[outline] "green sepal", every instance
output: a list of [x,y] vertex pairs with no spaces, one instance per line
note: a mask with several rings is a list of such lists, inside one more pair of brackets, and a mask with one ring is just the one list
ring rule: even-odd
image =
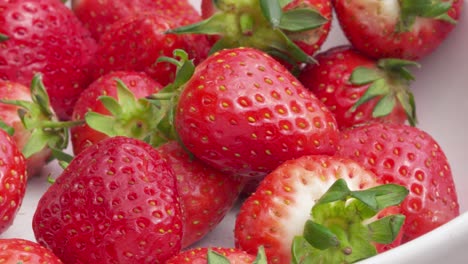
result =
[[[305,239],[315,248],[322,250],[327,249],[331,247],[339,247],[340,242],[337,236],[330,230],[324,226],[320,224],[310,220],[308,220],[305,225],[303,235]],[[310,240],[307,240],[309,237],[315,238]]]
[[381,72],[375,69],[370,68],[361,66],[356,68],[355,68],[352,73],[349,80],[352,84],[357,85],[363,85],[368,84],[377,80],[383,78],[383,76]]
[[90,111],[85,114],[85,120],[88,126],[95,130],[105,134],[110,137],[116,136],[120,133],[117,132],[112,124],[115,123],[116,119],[114,116],[100,114],[100,113]]
[[8,36],[0,33],[0,42],[6,41],[10,38]]
[[299,8],[301,9],[296,9],[285,11],[282,16],[279,26],[281,29],[293,32],[298,32],[310,30],[315,29],[327,23],[330,21],[315,10],[304,8]]
[[267,19],[273,28],[277,28],[279,26],[282,19],[283,13],[281,5],[279,1],[277,0],[260,0],[260,5],[263,16]]
[[398,93],[397,96],[399,102],[402,106],[405,111],[408,121],[409,122],[411,126],[415,126],[417,123],[416,105],[413,93]]
[[416,17],[432,18],[441,20],[456,25],[457,21],[450,17],[448,13],[452,5],[452,1],[428,0],[400,0],[400,22],[397,28],[397,32],[402,32],[409,31],[414,23]]
[[389,94],[387,94],[384,96],[378,101],[373,110],[372,115],[375,118],[383,117],[388,115],[392,112],[396,105],[396,99],[393,95]]
[[293,1],[291,0],[279,0],[280,5],[282,8],[286,6],[287,5]]
[[399,214],[395,215],[390,215],[375,221],[374,221],[367,225],[370,234],[373,241],[380,244],[391,244],[397,237],[404,223],[406,216]]
[[260,246],[258,250],[257,256],[252,264],[268,264],[267,258],[265,250],[263,246]]
[[29,157],[35,153],[39,152],[47,146],[48,140],[49,142],[48,136],[44,131],[40,129],[36,129],[31,133],[30,138],[23,148],[22,150],[23,154],[25,157]]
[[8,135],[13,136],[15,131],[16,130],[12,127],[8,125],[4,122],[1,119],[0,122],[0,129],[4,130]]
[[225,26],[227,22],[234,22],[237,18],[232,14],[221,12],[215,14],[209,18],[196,23],[183,26],[171,29],[166,31],[167,34],[183,34],[190,33],[195,34],[218,35],[224,35],[226,32],[226,26]]
[[384,70],[385,71],[393,73],[398,75],[404,79],[410,81],[414,80],[415,78],[407,68],[408,67],[418,67],[422,66],[418,63],[414,61],[399,59],[395,58],[391,58],[389,59],[382,59],[377,62],[378,67]]
[[73,159],[75,157],[67,153],[60,149],[51,148],[52,154],[52,156],[58,160],[59,161],[59,165],[63,168],[65,168],[63,165],[69,166],[68,165]]
[[[226,257],[221,254],[218,253],[210,248],[208,248],[207,259],[207,263],[210,264],[229,264],[231,263]],[[260,246],[256,257],[252,264],[268,264],[264,248],[263,246]]]

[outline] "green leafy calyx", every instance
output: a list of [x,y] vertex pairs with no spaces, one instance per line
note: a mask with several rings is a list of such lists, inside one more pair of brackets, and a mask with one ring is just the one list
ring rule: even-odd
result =
[[448,13],[452,5],[453,1],[431,0],[399,0],[400,8],[400,22],[397,28],[397,32],[402,32],[409,31],[414,23],[417,17],[430,18],[441,20],[453,24],[457,23]]

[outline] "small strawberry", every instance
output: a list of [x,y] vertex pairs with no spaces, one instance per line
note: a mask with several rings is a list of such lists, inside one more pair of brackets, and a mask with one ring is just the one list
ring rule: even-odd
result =
[[180,22],[175,18],[164,14],[146,13],[139,13],[132,16],[126,17],[113,24],[100,39],[96,55],[94,69],[94,77],[96,78],[112,71],[139,71],[144,72],[163,85],[167,85],[173,81],[175,74],[176,67],[170,63],[166,62],[156,62],[160,56],[172,56],[174,50],[179,49],[184,49],[197,64],[206,58],[209,48],[209,43],[205,36],[197,35],[186,35],[180,36],[173,34],[165,34],[169,29],[180,26]]
[[284,161],[308,154],[334,154],[338,132],[336,122],[333,116],[319,100],[309,91],[282,65],[264,52],[251,48],[237,48],[223,50],[214,54],[197,66],[191,78],[184,84],[177,101],[174,121],[176,132],[186,148],[198,158],[213,167],[227,173],[252,177],[261,177],[268,173]]
[[71,128],[71,139],[74,153],[77,154],[89,146],[94,144],[99,141],[110,136],[121,135],[136,138],[143,140],[155,129],[152,124],[156,116],[153,105],[139,99],[157,92],[162,89],[162,85],[152,79],[147,75],[142,73],[123,71],[116,71],[105,75],[94,81],[80,96],[75,105],[72,118],[74,120],[81,120],[86,119],[91,126],[86,123]]
[[461,13],[461,9],[464,1],[460,0],[437,0],[433,1],[427,0],[418,1],[412,0],[371,1],[355,0],[332,0],[333,6],[342,29],[349,40],[359,51],[373,58],[397,58],[411,60],[418,60],[432,53],[446,38],[456,25]]
[[340,129],[371,121],[380,121],[400,123],[405,123],[407,119],[413,126],[416,122],[416,112],[414,98],[409,88],[410,81],[414,79],[406,67],[418,65],[414,62],[396,59],[383,59],[376,61],[361,54],[349,45],[332,48],[315,56],[318,64],[308,64],[301,72],[298,78],[306,88],[310,89],[334,114]]
[[47,248],[35,242],[23,239],[17,238],[11,239],[0,239],[0,260],[4,263],[10,263],[35,264],[39,263],[56,264],[62,264],[63,262],[53,254],[53,252]]
[[161,156],[166,159],[174,171],[177,179],[177,185],[184,218],[184,228],[182,244],[183,248],[187,247],[198,241],[217,226],[226,215],[230,211],[238,197],[244,182],[242,178],[236,177],[230,177],[214,169],[207,166],[197,159],[192,157],[175,141],[171,141],[160,146],[157,149]]
[[32,221],[34,234],[38,242],[50,248],[64,263],[162,263],[180,251],[182,235],[182,218],[174,172],[153,147],[139,140],[123,137],[113,137],[101,141],[85,150],[76,156],[55,182],[40,199]]
[[[392,214],[398,209],[397,205],[404,199],[408,191],[404,187],[396,185],[379,185],[375,175],[352,160],[335,156],[310,155],[287,161],[265,177],[257,189],[241,206],[235,225],[235,246],[250,253],[255,252],[260,245],[264,246],[269,263],[351,263],[374,255],[386,249],[399,245],[399,231],[405,216]],[[378,244],[391,244],[392,246],[383,247]]]
[[51,103],[58,116],[62,119],[69,119],[75,102],[81,92],[92,80],[89,74],[89,64],[93,58],[96,47],[95,41],[72,12],[60,0],[11,0],[0,2],[0,16],[3,20],[0,24],[0,34],[4,36],[0,46],[0,79],[16,82],[29,86],[34,75],[40,72],[44,77],[44,82],[51,99]]
[[16,216],[18,210],[22,203],[25,193],[27,180],[25,159],[12,138],[2,129],[0,129],[0,207],[0,234],[9,228],[12,224]]
[[202,15],[207,19],[198,23],[178,28],[170,31],[178,33],[201,33],[215,36],[220,38],[213,47],[212,52],[226,48],[245,47],[253,47],[267,52],[279,59],[293,64],[312,61],[311,57],[321,46],[327,37],[331,26],[332,9],[330,0],[295,0],[291,1],[263,0],[238,1],[228,0],[216,1],[204,0],[202,4]]
[[145,12],[150,12],[156,14],[163,14],[180,20],[180,24],[184,25],[197,22],[201,20],[201,16],[193,6],[186,0],[160,0],[156,1],[152,0],[72,0],[72,10],[83,23],[86,28],[89,29],[95,39],[99,40],[100,36],[114,23],[126,17]]
[[196,248],[181,252],[168,260],[165,264],[213,264],[217,263],[232,264],[267,264],[266,257],[260,253],[257,258],[253,255],[241,250],[234,248],[212,247],[214,248]]
[[345,156],[355,160],[376,174],[380,182],[387,183],[395,183],[405,186],[411,192],[401,206],[402,212],[407,218],[403,231],[404,231],[404,242],[414,239],[444,224],[459,215],[459,204],[450,166],[444,152],[434,138],[426,132],[418,128],[400,124],[370,124],[353,128],[343,132],[337,155]]

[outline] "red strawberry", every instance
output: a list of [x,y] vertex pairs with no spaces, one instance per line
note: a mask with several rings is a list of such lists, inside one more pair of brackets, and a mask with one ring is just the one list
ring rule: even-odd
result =
[[52,251],[35,242],[18,238],[14,238],[12,239],[0,239],[0,260],[4,263],[12,263],[35,264],[39,263],[56,264],[62,264],[63,262],[58,258],[54,255]]
[[332,48],[315,56],[318,64],[309,64],[303,69],[298,77],[305,87],[309,88],[334,114],[340,129],[371,121],[382,121],[400,123],[405,123],[407,119],[413,126],[416,122],[414,99],[409,87],[410,81],[414,79],[406,67],[416,65],[414,62],[392,59],[373,60],[361,54],[350,46],[346,45]]
[[[396,205],[403,200],[407,192],[406,188],[395,185],[379,185],[376,176],[352,160],[335,156],[310,155],[287,161],[265,177],[257,189],[241,206],[235,225],[235,246],[252,254],[260,245],[264,246],[268,260],[273,263],[351,263],[376,254],[380,251],[396,246],[400,243],[397,235],[404,219],[403,215],[393,215]],[[376,244],[392,244],[388,247],[375,246]],[[394,224],[395,229],[389,228]]]
[[[105,116],[96,119],[91,123],[100,127],[107,126],[107,131],[111,135],[125,135],[130,137],[142,139],[146,138],[152,129],[151,124],[155,118],[154,113],[151,111],[152,105],[143,101],[138,101],[138,99],[154,93],[161,89],[162,85],[155,81],[145,74],[141,73],[124,71],[116,71],[105,75],[99,78],[90,85],[80,96],[75,106],[72,119],[75,120],[83,120],[88,112],[92,111]],[[71,130],[72,135],[71,139],[74,153],[78,154],[86,148],[109,136],[94,129],[85,123],[79,126],[75,126]],[[120,101],[121,105],[119,109],[125,109],[117,113],[116,110],[109,105],[116,106],[116,100]],[[109,97],[102,101],[99,99],[103,96]],[[109,108],[106,108],[106,103]]]
[[375,173],[379,178],[379,182],[401,184],[411,190],[408,196],[401,206],[402,212],[407,218],[404,228],[404,241],[409,241],[426,233],[449,221],[459,215],[459,206],[455,187],[449,163],[443,151],[434,138],[427,133],[417,128],[399,124],[371,124],[362,126],[343,132],[338,154],[352,158]]
[[25,159],[16,145],[13,139],[2,129],[0,129],[0,210],[0,234],[2,233],[12,225],[18,210],[22,203],[25,193],[27,180]]
[[77,155],[56,181],[40,199],[32,221],[34,234],[38,242],[50,248],[64,263],[162,263],[181,249],[182,219],[174,172],[153,147],[139,140],[123,137],[113,137],[101,141]]
[[[231,248],[213,247],[215,248],[197,248],[184,251],[174,256],[164,264],[196,264],[219,263],[242,264],[250,264],[254,263],[258,264],[263,263],[267,264],[266,260],[260,261],[255,262],[256,258],[255,256],[239,249]],[[224,262],[218,262],[222,260]]]
[[175,141],[172,141],[162,145],[157,149],[162,157],[167,160],[169,164],[173,169],[177,179],[177,185],[184,217],[184,228],[182,246],[185,248],[204,237],[208,233],[215,228],[233,206],[238,197],[243,185],[243,180],[238,177],[228,177],[224,174],[207,166],[197,159],[192,157]]
[[170,32],[183,33],[201,33],[218,36],[220,40],[213,46],[213,52],[224,48],[247,47],[252,47],[269,52],[277,58],[291,63],[311,61],[310,55],[314,54],[321,46],[327,37],[331,25],[332,9],[330,0],[304,0],[282,1],[275,0],[263,1],[232,1],[226,0],[218,1],[202,0],[202,15],[207,19],[201,22],[176,29]]
[[183,87],[176,107],[175,120],[175,127],[179,137],[187,149],[200,159],[216,169],[232,174],[254,177],[262,177],[284,161],[308,154],[334,154],[338,132],[335,119],[319,100],[306,89],[278,62],[264,52],[251,48],[225,49],[213,55],[196,67],[194,74]]
[[411,60],[417,60],[430,54],[441,44],[456,25],[456,22],[459,18],[463,0],[456,0],[416,1],[415,0],[383,1],[337,0],[332,0],[338,19],[344,32],[351,43],[361,52],[375,58],[399,58]]
[[0,45],[0,79],[13,81],[29,86],[33,77],[37,73],[42,73],[44,77],[44,82],[51,99],[51,103],[58,116],[62,119],[70,118],[74,103],[83,89],[91,82],[88,69],[89,64],[93,58],[96,47],[95,41],[72,12],[60,0],[11,0],[0,2],[0,34],[4,35],[6,40],[2,41]]
[[171,83],[174,79],[176,67],[168,62],[156,62],[160,56],[172,56],[174,49],[184,49],[197,63],[206,58],[209,48],[209,43],[205,36],[197,35],[190,35],[178,36],[174,34],[166,34],[166,31],[180,25],[180,21],[173,17],[162,14],[146,13],[136,14],[136,15],[124,18],[113,25],[101,38],[99,43],[95,61],[95,77],[101,76],[112,71],[122,70],[129,71],[141,71],[146,73],[157,81],[164,85]]
[[158,15],[163,14],[180,20],[180,24],[183,25],[200,21],[201,17],[195,8],[186,0],[160,0],[156,1],[152,0],[72,0],[72,9],[76,15],[83,23],[85,27],[89,29],[95,39],[99,40],[100,36],[115,22],[129,16],[144,12],[150,12]]

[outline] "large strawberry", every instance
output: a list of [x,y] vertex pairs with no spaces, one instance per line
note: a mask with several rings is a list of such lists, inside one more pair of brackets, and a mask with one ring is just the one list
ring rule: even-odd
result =
[[51,99],[51,103],[58,116],[62,119],[70,118],[74,103],[83,89],[91,82],[88,66],[94,55],[96,44],[89,32],[69,9],[60,0],[13,0],[0,2],[0,33],[3,37],[0,47],[0,79],[14,81],[29,86],[33,77],[37,73],[42,73],[44,77],[44,82]]
[[12,138],[4,130],[0,129],[0,178],[0,234],[11,226],[16,216],[18,210],[22,203],[25,193],[27,180],[25,159]]
[[369,124],[344,131],[337,154],[351,158],[358,162],[375,173],[379,178],[380,182],[402,184],[410,190],[408,197],[401,205],[402,211],[407,217],[404,229],[404,241],[408,241],[418,237],[444,224],[459,215],[459,204],[450,166],[443,150],[432,136],[418,128],[400,124]]
[[202,19],[197,11],[187,0],[160,0],[156,1],[152,0],[72,0],[72,9],[76,15],[83,23],[85,27],[89,29],[95,39],[99,40],[100,36],[114,23],[119,20],[132,15],[144,12],[151,12],[157,14],[164,14],[179,20],[181,25],[198,22]]
[[59,258],[55,256],[51,250],[35,242],[23,239],[17,238],[10,239],[0,239],[0,260],[4,263],[8,263],[35,264],[39,263],[56,264],[61,264],[63,263]]
[[310,64],[303,69],[298,77],[304,86],[310,89],[334,114],[340,129],[371,121],[380,121],[404,123],[408,120],[413,126],[416,122],[416,111],[413,95],[409,88],[410,81],[414,79],[407,69],[408,66],[416,66],[414,62],[396,59],[389,59],[373,60],[356,51],[353,47],[347,45],[335,47],[316,55],[317,64]]
[[176,67],[168,62],[158,62],[159,56],[172,56],[174,49],[182,49],[186,51],[193,60],[197,63],[206,58],[210,46],[205,36],[199,35],[185,35],[181,36],[173,34],[165,34],[170,29],[181,25],[177,18],[166,15],[147,12],[143,12],[124,18],[113,24],[100,39],[97,52],[96,53],[94,74],[95,78],[99,77],[112,71],[122,70],[129,71],[141,71],[146,73],[160,83],[164,85],[171,83],[174,79]]
[[211,248],[196,248],[184,251],[174,256],[165,263],[168,264],[214,264],[218,263],[233,264],[264,264],[268,263],[264,255],[258,255],[257,259],[254,254],[253,255],[239,249],[234,248],[216,247]]
[[186,148],[197,157],[211,166],[227,173],[255,177],[262,177],[284,161],[308,154],[334,154],[338,132],[336,122],[333,116],[319,100],[309,91],[282,65],[264,52],[251,48],[222,49],[197,66],[191,78],[184,84],[175,109],[175,127],[178,135]]
[[235,240],[236,246],[254,255],[259,246],[264,246],[269,263],[351,263],[371,256],[400,244],[401,238],[399,231],[405,217],[394,213],[399,211],[397,205],[404,199],[408,191],[404,187],[396,185],[379,185],[375,175],[352,160],[335,156],[310,155],[287,161],[265,177],[257,189],[242,205],[235,224]]
[[388,1],[372,0],[332,0],[337,17],[345,34],[351,43],[361,52],[375,58],[396,58],[416,60],[428,55],[436,49],[446,38],[455,26],[460,16],[463,0],[437,0],[433,1],[427,0],[392,0]]
[[255,0],[243,1],[227,0],[217,1],[203,0],[202,5],[202,14],[207,19],[195,24],[175,29],[170,32],[185,33],[189,32],[215,35],[218,40],[211,51],[215,51],[225,48],[233,48],[243,46],[252,47],[266,51],[280,59],[292,63],[312,61],[310,56],[316,52],[327,38],[331,24],[332,13],[331,2],[327,0],[294,0],[290,1],[266,0]]
[[242,178],[238,177],[230,177],[219,171],[209,167],[197,159],[192,157],[175,141],[171,141],[156,148],[162,157],[167,160],[169,164],[173,169],[177,179],[177,183],[184,219],[184,228],[182,244],[184,249],[204,237],[208,233],[215,228],[231,209],[238,197],[244,182]]
[[[152,125],[157,116],[153,105],[139,99],[157,92],[162,88],[162,85],[155,81],[147,75],[143,73],[128,71],[116,71],[105,75],[94,81],[80,96],[75,105],[73,113],[72,119],[77,121],[87,119],[89,125],[86,123],[76,126],[71,129],[71,139],[74,153],[78,154],[86,148],[109,136],[121,135],[140,139],[142,140],[148,138],[156,128]],[[154,139],[154,141],[166,141],[162,139]],[[86,115],[89,112],[94,113]]]
[[64,263],[162,263],[180,250],[183,225],[174,173],[167,163],[153,147],[139,140],[123,137],[113,137],[101,141],[78,154],[40,199],[32,221],[34,233],[37,241],[50,248]]

